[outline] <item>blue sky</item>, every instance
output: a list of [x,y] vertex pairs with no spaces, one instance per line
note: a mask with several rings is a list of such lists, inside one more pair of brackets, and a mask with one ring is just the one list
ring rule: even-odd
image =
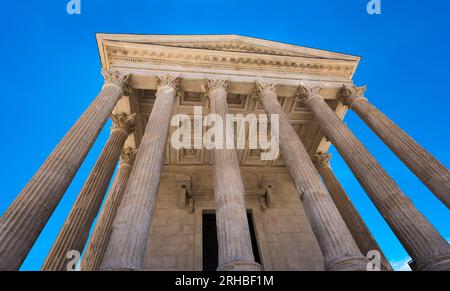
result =
[[[450,102],[447,88],[450,64],[450,2],[439,0],[420,1],[382,0],[382,14],[370,16],[366,12],[367,0],[344,0],[246,1],[238,0],[216,1],[82,0],[82,15],[69,15],[65,12],[68,0],[48,1],[2,1],[0,52],[3,112],[0,116],[4,141],[0,145],[3,155],[0,161],[0,183],[2,190],[0,197],[0,215],[4,211],[39,167],[60,139],[94,98],[101,87],[100,63],[95,38],[96,32],[158,34],[238,34],[358,55],[363,58],[355,77],[356,84],[368,84],[367,97],[449,168],[450,164],[449,106]],[[345,119],[349,127],[363,142],[419,209],[446,238],[450,238],[450,213],[364,124],[354,113],[350,112]],[[401,265],[407,254],[374,207],[339,155],[333,150],[332,167],[389,259]],[[109,134],[107,125],[21,269],[28,270],[39,269],[89,172]]]

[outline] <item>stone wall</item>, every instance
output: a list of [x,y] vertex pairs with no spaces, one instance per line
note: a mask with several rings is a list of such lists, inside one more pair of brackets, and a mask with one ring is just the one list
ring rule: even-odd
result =
[[[314,236],[300,201],[288,174],[284,172],[264,173],[276,178],[277,184],[274,193],[271,207],[262,210],[259,198],[265,190],[260,186],[263,174],[242,170],[242,175],[246,190],[246,206],[252,213],[258,245],[263,266],[265,270],[323,270],[323,259],[317,242]],[[210,213],[214,211],[213,179],[210,169],[205,169],[183,174],[192,175],[192,185],[195,202],[195,209],[193,213],[186,209],[180,209],[178,205],[178,194],[175,177],[177,174],[165,171],[162,175],[154,219],[150,231],[144,262],[144,270],[202,270],[202,214],[206,212]]]

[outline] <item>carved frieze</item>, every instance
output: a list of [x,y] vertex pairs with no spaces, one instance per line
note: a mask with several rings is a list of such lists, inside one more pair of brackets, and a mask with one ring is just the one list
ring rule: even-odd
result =
[[326,63],[319,60],[295,57],[263,54],[243,54],[229,53],[217,51],[210,51],[203,50],[198,52],[190,49],[175,49],[172,51],[166,47],[158,46],[148,46],[148,48],[125,48],[118,45],[107,45],[106,49],[109,65],[126,62],[127,63],[177,66],[204,68],[229,69],[251,71],[255,72],[262,71],[270,71],[280,73],[295,73],[312,74],[333,76],[345,78],[351,78],[354,71],[354,65],[332,60]]

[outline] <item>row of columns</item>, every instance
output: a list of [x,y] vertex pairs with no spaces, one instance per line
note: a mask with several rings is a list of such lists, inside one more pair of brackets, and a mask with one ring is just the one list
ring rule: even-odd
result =
[[104,203],[103,209],[100,213],[96,224],[88,244],[84,253],[80,268],[84,271],[95,271],[99,270],[107,246],[111,235],[113,221],[116,216],[117,211],[120,205],[136,156],[137,149],[127,148],[122,151],[120,158],[120,164],[113,183]]
[[69,250],[74,250],[81,253],[83,250],[90,231],[91,226],[99,210],[123,147],[128,136],[133,132],[135,124],[135,114],[131,115],[122,113],[110,116],[113,122],[110,135],[102,151],[76,200],[55,241],[42,267],[42,270],[49,271],[58,271],[66,269],[67,262],[66,255]]
[[159,84],[156,94],[156,99],[143,136],[129,180],[124,192],[121,204],[117,212],[112,228],[111,236],[101,265],[101,270],[141,270],[143,262],[145,248],[147,241],[149,229],[155,208],[156,198],[159,188],[159,182],[162,169],[172,110],[178,87],[178,78],[167,75],[159,78]]
[[[366,270],[367,261],[358,248],[350,232],[347,228],[314,166],[308,153],[298,135],[290,122],[278,100],[276,92],[277,85],[268,83],[257,83],[260,101],[268,114],[279,114],[279,133],[274,135],[279,137],[280,148],[283,156],[286,157],[285,162],[304,207],[306,213],[310,221],[313,231],[318,242],[324,258],[325,270]],[[275,130],[276,126],[271,129]]]
[[[141,270],[150,225],[153,217],[168,134],[172,109],[178,88],[178,78],[168,75],[160,77],[154,105],[138,151],[124,150],[117,174],[86,250],[81,267],[85,270]],[[279,127],[280,147],[292,178],[322,252],[326,270],[366,270],[368,262],[364,255],[370,250],[380,249],[359,215],[330,169],[320,163],[320,157],[312,161],[278,101],[275,84],[257,82],[258,98],[267,113],[279,115]],[[108,70],[105,75],[105,85],[97,98],[66,135],[38,172],[0,219],[0,270],[18,269],[62,196],[120,97],[126,92],[128,77]],[[420,213],[365,148],[348,129],[320,96],[320,88],[301,88],[299,96],[316,117],[328,139],[332,141],[383,216],[421,270],[450,270],[450,246]],[[254,261],[244,199],[244,191],[236,150],[215,149],[213,167],[219,249],[219,270],[262,270],[261,266]],[[126,138],[133,130],[134,116],[121,115],[112,117],[114,126],[107,143],[76,201],[43,266],[43,270],[64,270],[67,250],[83,250],[93,221],[99,209]],[[208,80],[208,94],[212,112],[224,117],[227,113],[227,80]],[[351,88],[345,88],[342,93],[354,109],[356,104],[366,104],[360,108],[361,116],[378,119],[387,118],[379,114],[363,114],[365,108],[374,109]],[[391,129],[395,126],[383,127],[387,120],[371,123],[384,138],[386,128]],[[432,163],[437,160],[426,158],[437,169],[431,177],[434,182],[446,169]],[[383,256],[382,261],[383,270],[391,270],[390,265]],[[415,153],[427,156],[420,147]],[[391,136],[387,143],[395,143],[395,136]],[[408,146],[412,142],[401,136]],[[405,151],[398,150],[399,154],[406,155]]]
[[129,76],[123,75],[116,71],[103,71],[105,83],[100,93],[67,133],[14,201],[7,209],[0,219],[0,270],[18,270],[67,189],[78,170],[120,98],[127,93]]
[[309,88],[301,87],[299,96],[319,122],[326,137],[332,142],[370,198],[411,257],[416,263],[419,270],[450,270],[450,245],[418,210],[370,153],[348,128],[328,105],[320,94],[320,87],[313,87]]
[[390,119],[381,112],[363,96],[367,87],[350,87],[344,86],[341,93],[344,103],[358,115],[376,134],[433,193],[450,209],[450,171],[441,163],[415,141],[404,131]]
[[313,156],[314,164],[331,196],[332,199],[344,221],[351,233],[362,254],[368,254],[372,251],[378,251],[381,256],[381,270],[391,271],[392,267],[380,248],[370,231],[343,188],[334,174],[330,165],[331,154],[320,153]]

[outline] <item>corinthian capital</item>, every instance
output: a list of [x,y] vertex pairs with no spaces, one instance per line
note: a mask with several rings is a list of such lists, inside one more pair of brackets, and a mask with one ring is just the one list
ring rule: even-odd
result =
[[276,83],[267,82],[261,81],[256,81],[256,85],[254,97],[255,100],[259,100],[262,97],[269,94],[277,96],[276,95],[276,93],[278,88],[278,84]]
[[330,168],[330,164],[329,163],[331,158],[331,154],[329,153],[318,153],[313,156],[313,162],[317,164],[319,166],[323,168]]
[[298,89],[296,98],[305,103],[306,103],[312,99],[315,98],[324,98],[318,93],[320,93],[321,87],[319,86],[314,86],[308,87],[301,85],[300,85]]
[[277,89],[278,89],[278,85],[277,83],[273,83],[261,81],[257,81],[256,83],[256,87],[259,93],[268,92],[272,93],[276,93]]
[[179,87],[179,77],[177,77],[170,75],[161,75],[157,77],[158,79],[158,90],[163,87],[167,86],[172,88],[176,91],[178,91]]
[[105,82],[105,85],[113,85],[117,86],[122,90],[124,95],[129,96],[131,91],[129,85],[129,81],[130,75],[125,75],[120,73],[119,71],[110,69],[102,69],[102,74],[104,78]]
[[347,107],[351,108],[353,103],[357,101],[362,99],[367,100],[364,96],[365,92],[366,92],[367,86],[357,87],[354,85],[350,86],[344,85],[341,90],[340,93],[340,97],[342,98],[344,105],[349,106]]
[[136,115],[135,113],[130,115],[125,113],[121,113],[117,114],[112,114],[111,117],[113,124],[111,130],[111,131],[118,130],[123,130],[130,134],[132,133],[135,127],[136,121]]
[[135,160],[137,152],[137,149],[134,149],[130,147],[127,147],[122,150],[120,157],[120,165],[124,165],[127,164],[132,166]]
[[214,90],[219,89],[223,90],[228,91],[228,80],[224,79],[207,79],[207,90],[210,91]]

